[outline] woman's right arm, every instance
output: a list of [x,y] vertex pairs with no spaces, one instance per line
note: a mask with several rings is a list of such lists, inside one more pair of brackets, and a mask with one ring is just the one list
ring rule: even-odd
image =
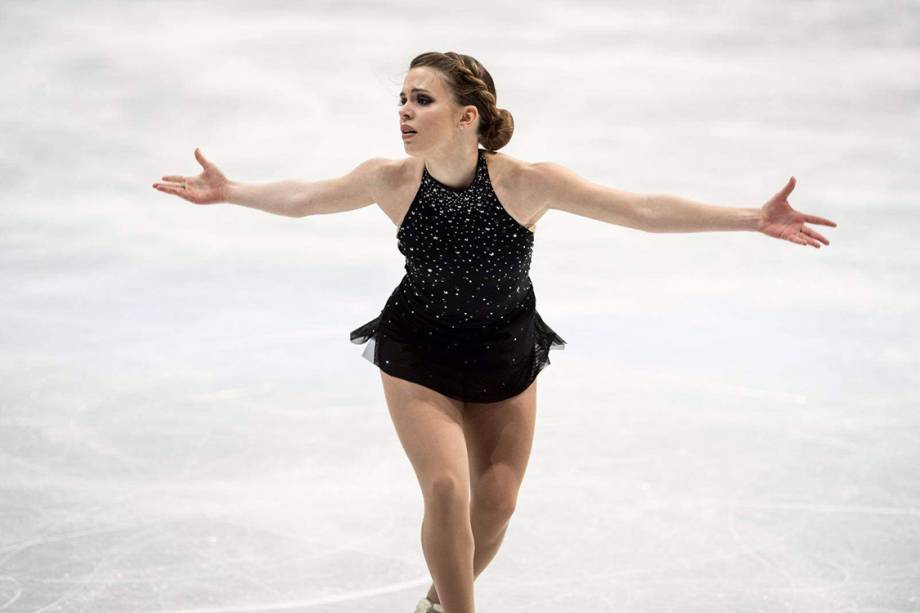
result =
[[262,210],[270,213],[294,217],[336,213],[360,208],[376,202],[376,191],[381,183],[380,176],[381,169],[386,160],[382,158],[372,158],[360,164],[346,175],[336,178],[311,182],[290,180],[267,183],[242,183],[232,181],[228,183],[226,202]]
[[333,213],[357,209],[377,202],[377,195],[382,183],[382,172],[390,160],[383,158],[372,158],[360,164],[350,172],[338,178],[310,182],[295,180],[288,180],[265,183],[245,183],[229,180],[196,149],[194,154],[204,171],[196,177],[171,176],[163,177],[164,182],[153,184],[154,188],[176,195],[196,204],[230,203],[257,209],[274,214],[295,217]]

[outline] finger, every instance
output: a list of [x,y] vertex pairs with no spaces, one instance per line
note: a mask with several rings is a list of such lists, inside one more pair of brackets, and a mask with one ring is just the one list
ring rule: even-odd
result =
[[161,178],[165,181],[170,181],[177,182],[181,183],[187,181],[187,178],[182,176],[165,176]]
[[819,249],[819,243],[813,239],[802,233],[801,234],[796,235],[800,240],[803,245],[808,246],[812,246]]
[[202,166],[203,168],[207,169],[211,165],[209,161],[204,157],[199,148],[195,148],[195,156],[197,160]]
[[185,189],[188,187],[183,183],[167,182],[163,183],[159,182],[154,184],[154,187],[160,186],[164,186],[169,187],[180,189]]
[[803,225],[802,232],[812,238],[817,239],[827,245],[829,245],[829,241],[822,235],[816,231]]
[[794,176],[792,176],[784,187],[777,193],[785,199],[791,193],[795,186],[796,182]]
[[160,191],[171,194],[186,198],[186,190],[172,186],[163,184],[154,184],[154,187]]
[[836,223],[828,219],[822,217],[811,215],[805,214],[805,221],[812,223],[834,227],[838,226]]

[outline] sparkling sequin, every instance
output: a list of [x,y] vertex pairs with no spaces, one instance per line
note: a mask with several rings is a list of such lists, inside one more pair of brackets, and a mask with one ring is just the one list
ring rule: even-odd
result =
[[475,180],[465,188],[452,188],[437,181],[424,168],[420,186],[397,231],[397,247],[405,257],[405,274],[377,317],[350,332],[351,343],[368,343],[362,356],[392,376],[419,383],[455,399],[471,402],[496,402],[523,392],[549,362],[549,350],[564,349],[566,342],[544,322],[536,309],[536,298],[529,274],[535,235],[513,218],[499,201],[492,188],[485,150],[479,149]]

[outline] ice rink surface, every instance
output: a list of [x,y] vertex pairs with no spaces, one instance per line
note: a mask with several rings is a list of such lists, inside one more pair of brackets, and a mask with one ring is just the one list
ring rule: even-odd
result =
[[631,191],[674,194],[713,205],[758,207],[795,175],[792,207],[835,220],[839,228],[814,227],[832,242],[818,250],[748,232],[653,234],[550,210],[537,225],[532,273],[540,314],[569,344],[539,377],[537,429],[530,463],[503,547],[475,584],[477,610],[486,613],[920,612],[920,174],[920,6],[915,2],[582,2],[426,2],[4,2],[0,10],[0,271],[0,612],[410,612],[431,583],[420,545],[422,494],[388,415],[378,373],[348,340],[348,331],[376,316],[404,272],[392,222],[375,206],[336,215],[289,218],[231,205],[198,207],[150,188],[165,174],[197,174],[196,146],[235,181],[320,180],[342,175],[368,157],[405,157],[398,135],[397,98],[410,58],[429,50],[471,53],[489,69],[517,130],[504,152],[523,160],[559,162],[593,181]]

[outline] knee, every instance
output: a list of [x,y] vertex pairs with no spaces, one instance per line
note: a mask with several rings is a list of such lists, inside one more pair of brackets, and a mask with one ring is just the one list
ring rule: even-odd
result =
[[469,494],[467,490],[460,479],[450,474],[444,474],[431,479],[429,483],[423,488],[423,492],[426,505],[431,505],[441,509],[459,507],[467,507],[469,503]]
[[506,491],[494,491],[496,492],[483,493],[473,499],[473,503],[474,515],[482,522],[492,525],[501,525],[507,522],[511,517],[515,510],[517,501],[516,496]]

